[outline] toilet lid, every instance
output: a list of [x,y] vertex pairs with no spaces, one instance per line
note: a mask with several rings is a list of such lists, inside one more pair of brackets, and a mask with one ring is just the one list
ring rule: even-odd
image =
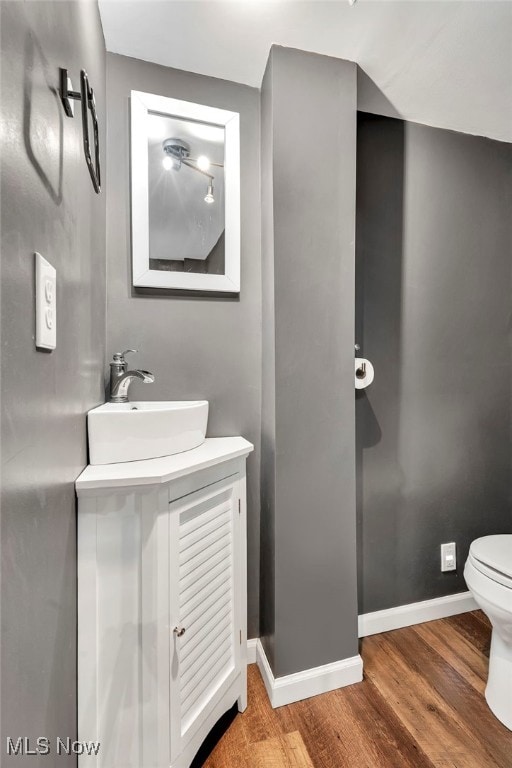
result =
[[470,547],[470,553],[476,560],[500,573],[512,579],[512,534],[486,536],[473,541]]

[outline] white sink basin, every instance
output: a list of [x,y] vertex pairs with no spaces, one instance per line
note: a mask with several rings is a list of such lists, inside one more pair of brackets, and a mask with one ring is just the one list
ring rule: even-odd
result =
[[88,412],[88,427],[90,464],[95,465],[148,459],[171,455],[192,449],[202,444],[205,439],[208,415],[208,401],[171,401],[167,402],[147,402],[107,403]]

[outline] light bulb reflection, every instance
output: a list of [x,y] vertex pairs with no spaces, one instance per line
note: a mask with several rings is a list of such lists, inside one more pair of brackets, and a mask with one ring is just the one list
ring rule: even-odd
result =
[[206,171],[208,170],[210,166],[210,162],[208,158],[204,155],[202,155],[197,158],[197,165],[200,170]]
[[207,193],[204,199],[206,203],[210,204],[214,203],[213,189],[213,185],[211,182],[208,186]]

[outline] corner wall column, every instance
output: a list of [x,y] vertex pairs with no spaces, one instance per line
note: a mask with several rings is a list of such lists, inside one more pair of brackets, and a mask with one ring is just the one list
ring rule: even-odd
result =
[[262,87],[263,400],[262,425],[262,530],[261,641],[275,679],[357,656],[356,520],[355,505],[354,268],[356,165],[356,65],[350,62],[282,47],[272,47]]

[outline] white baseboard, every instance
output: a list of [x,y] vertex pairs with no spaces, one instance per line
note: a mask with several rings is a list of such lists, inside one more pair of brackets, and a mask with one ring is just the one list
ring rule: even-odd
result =
[[466,591],[462,593],[400,606],[388,609],[360,615],[358,619],[358,637],[363,637],[447,617],[474,610],[478,608],[470,592]]
[[362,681],[363,675],[363,662],[359,655],[341,660],[327,665],[309,669],[282,677],[275,678],[259,638],[256,643],[257,663],[264,682],[271,705],[275,708]]
[[[272,707],[275,708],[338,688],[362,681],[363,663],[359,655],[326,665],[275,679],[259,637],[247,640],[247,664],[257,663],[265,685]],[[363,637],[476,610],[478,607],[470,592],[466,592],[405,605],[358,616],[358,636]]]
[[257,648],[258,638],[247,639],[247,664],[253,664],[257,662]]

